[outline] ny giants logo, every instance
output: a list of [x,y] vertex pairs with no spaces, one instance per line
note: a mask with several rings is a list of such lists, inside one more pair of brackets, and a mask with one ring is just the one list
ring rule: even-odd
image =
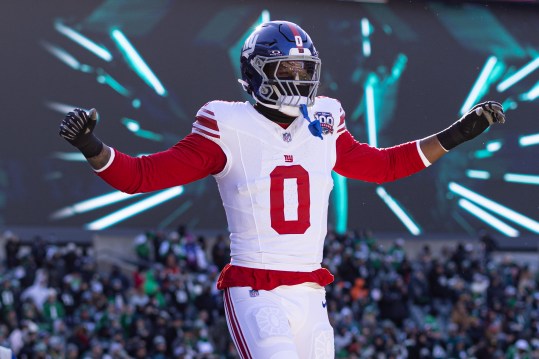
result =
[[259,35],[257,34],[252,34],[246,41],[242,49],[242,57],[244,57],[248,58],[253,52]]
[[285,153],[284,158],[285,162],[293,162],[293,155],[286,155]]
[[322,131],[324,135],[329,134],[333,134],[334,120],[334,119],[331,113],[327,112],[316,112],[314,116],[316,118],[315,119],[319,120],[322,128]]

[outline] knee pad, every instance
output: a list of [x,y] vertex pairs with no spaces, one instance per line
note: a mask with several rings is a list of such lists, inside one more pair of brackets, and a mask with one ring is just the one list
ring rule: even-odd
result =
[[313,350],[315,359],[332,359],[335,357],[334,340],[334,334],[333,329],[328,329],[330,330],[324,328],[325,330],[318,331],[314,336],[314,346]]
[[253,311],[253,317],[254,317],[259,336],[263,339],[271,337],[280,336],[291,337],[290,327],[288,320],[281,310],[275,307],[262,307]]

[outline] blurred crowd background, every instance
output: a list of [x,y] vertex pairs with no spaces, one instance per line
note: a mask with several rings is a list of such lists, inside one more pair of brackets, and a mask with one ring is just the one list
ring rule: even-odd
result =
[[[19,358],[239,358],[226,328],[221,294],[216,288],[216,280],[220,270],[229,262],[228,238],[222,235],[212,238],[192,234],[184,226],[171,231],[148,231],[133,238],[131,251],[135,259],[99,266],[93,246],[70,243],[59,244],[44,238],[21,239],[16,233],[3,233],[5,259],[0,266],[0,346],[10,347]],[[496,242],[486,233],[477,241],[445,246],[437,256],[427,244],[410,256],[404,240],[397,238],[389,245],[382,245],[370,231],[362,230],[339,236],[330,231],[326,240],[324,265],[335,275],[335,281],[326,288],[330,320],[335,330],[336,358],[472,358],[483,359],[506,358],[539,358],[539,273],[537,267],[496,251]]]

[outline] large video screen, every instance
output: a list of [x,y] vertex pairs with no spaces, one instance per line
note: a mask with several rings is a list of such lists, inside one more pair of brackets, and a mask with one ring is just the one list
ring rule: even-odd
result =
[[111,228],[158,228],[185,224],[195,229],[226,230],[226,220],[215,181],[210,177],[191,184],[154,193],[125,196],[99,180],[78,152],[58,136],[58,123],[72,107],[97,108],[101,116],[95,133],[106,143],[134,157],[167,149],[189,133],[197,110],[209,100],[251,101],[239,84],[239,51],[249,31],[266,20],[289,20],[297,23],[310,34],[322,58],[322,81],[319,94],[339,99],[345,109],[348,129],[360,141],[383,147],[422,138],[448,127],[476,102],[493,99],[504,104],[508,123],[493,127],[476,140],[459,146],[430,168],[406,179],[380,185],[334,177],[335,183],[330,205],[330,225],[338,230],[367,228],[379,233],[390,232],[416,235],[446,233],[472,234],[482,227],[509,237],[536,236],[539,232],[539,35],[539,8],[530,5],[440,2],[395,2],[376,4],[335,1],[284,1],[250,2],[242,1],[97,0],[82,2],[54,1],[41,2],[11,1],[0,4],[0,37],[2,52],[2,121],[0,163],[0,226],[72,227],[99,230]]

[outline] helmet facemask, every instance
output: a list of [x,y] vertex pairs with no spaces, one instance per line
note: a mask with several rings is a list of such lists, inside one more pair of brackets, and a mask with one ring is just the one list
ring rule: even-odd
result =
[[252,66],[262,78],[258,93],[254,95],[258,102],[268,107],[277,109],[286,114],[292,116],[300,116],[299,105],[312,106],[319,86],[321,61],[317,57],[305,55],[298,56],[289,56],[269,57],[255,56],[251,61]]

